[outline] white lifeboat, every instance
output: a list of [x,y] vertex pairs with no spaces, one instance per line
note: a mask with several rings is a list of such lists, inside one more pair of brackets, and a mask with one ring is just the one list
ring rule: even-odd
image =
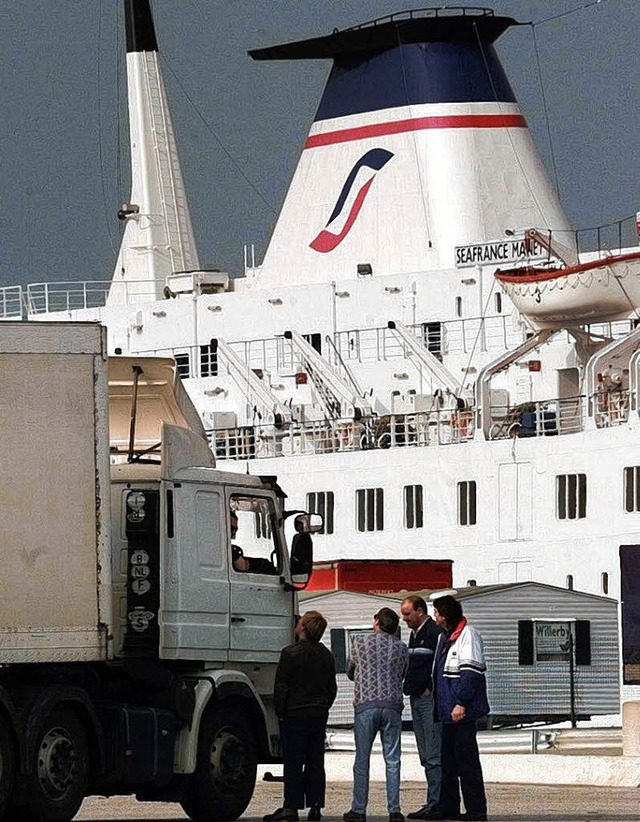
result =
[[529,318],[539,328],[609,321],[628,317],[640,304],[640,251],[615,255],[587,262],[570,265],[538,266],[531,265],[495,271],[495,276],[502,288],[520,312]]

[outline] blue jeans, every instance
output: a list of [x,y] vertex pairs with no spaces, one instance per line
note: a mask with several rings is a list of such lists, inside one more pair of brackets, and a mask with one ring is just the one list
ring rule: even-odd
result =
[[429,810],[439,807],[442,777],[441,760],[442,738],[442,723],[434,721],[434,701],[431,693],[417,697],[412,695],[410,699],[413,727],[418,751],[421,764],[424,768],[427,782],[427,792],[426,805]]
[[389,708],[370,708],[355,714],[354,726],[355,746],[356,750],[353,771],[354,784],[352,810],[359,813],[365,813],[368,801],[370,757],[372,746],[378,732],[380,731],[386,772],[387,809],[390,814],[400,812],[400,759],[402,722],[401,713]]

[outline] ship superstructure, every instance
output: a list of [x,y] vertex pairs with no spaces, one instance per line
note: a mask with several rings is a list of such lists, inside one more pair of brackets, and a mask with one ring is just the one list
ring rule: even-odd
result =
[[[325,532],[316,539],[316,559],[428,558],[452,560],[455,585],[534,580],[601,594],[620,595],[620,546],[635,546],[640,522],[640,370],[635,221],[624,221],[599,235],[600,244],[585,255],[551,187],[492,43],[516,22],[485,9],[426,10],[392,16],[325,37],[258,50],[255,59],[333,59],[333,67],[262,266],[249,266],[242,280],[199,268],[157,55],[148,0],[127,0],[133,190],[120,215],[127,226],[113,282],[1,290],[5,317],[26,310],[29,318],[98,319],[108,325],[112,353],[172,355],[207,428],[218,459],[237,471],[279,475],[293,505],[325,514]],[[516,289],[530,301],[517,303]]]

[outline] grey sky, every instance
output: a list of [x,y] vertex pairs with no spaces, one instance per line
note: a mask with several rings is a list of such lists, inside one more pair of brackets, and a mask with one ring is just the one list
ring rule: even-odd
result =
[[[0,157],[0,286],[24,282],[110,278],[119,240],[118,207],[128,196],[125,119],[118,130],[117,76],[123,74],[121,0],[25,0],[21,4],[4,1],[0,13]],[[243,242],[255,242],[261,257],[323,89],[329,62],[255,63],[246,55],[248,49],[322,34],[412,6],[401,0],[296,0],[152,0],[163,65],[202,264],[240,271]],[[585,9],[535,27],[562,201],[575,227],[591,226],[624,217],[640,209],[636,167],[640,129],[640,52],[636,44],[640,23],[640,1],[628,0],[500,0],[492,8],[522,21],[538,21],[585,5]],[[531,27],[512,29],[499,40],[497,48],[552,180],[553,172]],[[125,107],[124,88],[120,91],[120,106]]]

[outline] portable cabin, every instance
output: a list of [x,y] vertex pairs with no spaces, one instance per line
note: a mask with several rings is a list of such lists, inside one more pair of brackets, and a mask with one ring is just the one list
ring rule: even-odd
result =
[[[618,606],[614,599],[534,582],[523,582],[464,588],[452,592],[461,603],[466,617],[480,632],[484,641],[490,709],[489,726],[494,727],[531,723],[586,720],[593,716],[619,714],[620,704]],[[353,723],[352,686],[345,673],[350,638],[356,633],[372,630],[373,616],[384,605],[398,610],[405,593],[382,596],[342,591],[320,594],[306,594],[302,604],[302,610],[317,609],[328,619],[329,627],[324,640],[335,654],[339,683],[339,694],[330,716],[330,724],[349,725]],[[446,591],[418,591],[426,600],[442,595]],[[408,642],[408,628],[401,622],[401,638]]]

